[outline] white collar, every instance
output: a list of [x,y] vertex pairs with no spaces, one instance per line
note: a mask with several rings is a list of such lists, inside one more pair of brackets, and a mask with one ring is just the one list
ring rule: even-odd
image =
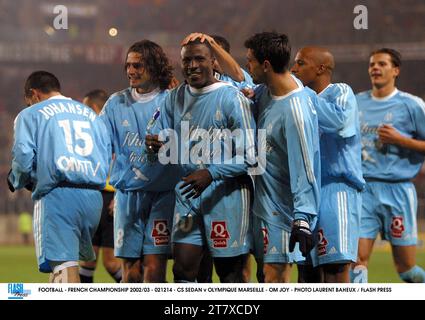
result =
[[189,85],[189,89],[191,93],[198,94],[203,94],[211,92],[223,86],[230,85],[224,82],[220,81],[218,82],[216,82],[210,85],[199,89],[197,88],[195,88]]
[[71,98],[63,96],[64,95],[57,95],[50,97],[47,99],[45,100],[54,100],[59,99],[72,100]]
[[376,101],[383,102],[388,100],[395,96],[398,92],[399,92],[397,88],[395,88],[390,94],[384,97],[375,97],[372,93],[371,91],[371,98]]
[[158,87],[153,90],[147,93],[142,94],[137,92],[137,90],[136,88],[132,88],[131,91],[131,95],[133,99],[137,102],[144,103],[148,102],[152,100],[159,94],[160,90],[160,88]]

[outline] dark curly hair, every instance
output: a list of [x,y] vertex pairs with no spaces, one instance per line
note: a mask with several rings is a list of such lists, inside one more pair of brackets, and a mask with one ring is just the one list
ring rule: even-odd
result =
[[282,73],[288,70],[289,63],[291,55],[291,49],[288,37],[284,34],[279,34],[275,32],[264,32],[262,33],[258,33],[251,37],[245,41],[245,47],[252,50],[255,57],[259,63],[263,63],[266,59],[269,61],[275,73]]
[[142,60],[144,66],[151,78],[152,82],[157,83],[161,90],[164,90],[168,88],[170,84],[173,77],[173,69],[169,62],[167,57],[161,47],[157,44],[149,40],[143,40],[135,43],[128,49],[126,57],[131,52],[135,52],[141,54]]

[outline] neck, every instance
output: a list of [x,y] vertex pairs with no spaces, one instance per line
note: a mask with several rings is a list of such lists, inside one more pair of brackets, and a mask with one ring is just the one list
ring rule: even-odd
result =
[[390,84],[382,87],[373,86],[372,90],[372,94],[374,97],[381,98],[385,97],[391,94],[396,88],[394,84]]
[[308,86],[318,94],[322,92],[331,82],[329,78],[321,77],[319,77],[316,81],[308,85]]
[[61,94],[60,92],[52,91],[52,92],[45,94],[41,94],[40,96],[40,100],[43,101],[48,99],[54,96],[62,95]]
[[289,71],[287,71],[283,73],[276,73],[272,72],[267,75],[267,78],[266,83],[269,89],[271,94],[275,96],[283,96],[294,90],[298,88],[298,86],[294,79],[291,77]]
[[149,81],[138,87],[136,88],[136,92],[140,94],[146,94],[151,92],[157,88],[158,86],[158,85]]

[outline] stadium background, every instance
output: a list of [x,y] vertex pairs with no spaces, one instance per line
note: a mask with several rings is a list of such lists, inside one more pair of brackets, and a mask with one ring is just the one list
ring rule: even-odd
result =
[[[335,82],[347,82],[357,92],[370,88],[367,72],[368,54],[373,49],[385,46],[399,49],[403,56],[403,65],[398,88],[425,98],[424,72],[425,68],[425,2],[421,0],[371,0],[367,1],[351,0],[270,0],[196,1],[182,0],[58,1],[0,0],[0,240],[0,282],[46,282],[46,276],[37,273],[35,255],[32,246],[24,247],[18,229],[18,214],[23,211],[32,212],[32,203],[28,192],[23,191],[13,194],[9,192],[5,180],[10,167],[10,150],[13,137],[13,121],[16,115],[23,107],[23,85],[26,78],[32,71],[43,69],[53,72],[60,79],[64,94],[80,101],[84,94],[95,88],[102,88],[111,93],[128,86],[123,70],[123,63],[127,49],[133,42],[147,37],[163,46],[174,65],[176,76],[181,79],[179,63],[180,42],[187,33],[196,31],[222,35],[230,41],[233,55],[243,67],[245,63],[244,39],[256,32],[274,30],[288,34],[292,44],[294,55],[301,46],[314,44],[328,47],[334,53],[336,60]],[[371,282],[397,282],[398,278],[392,266],[388,246],[379,243],[371,262],[370,278]],[[425,204],[425,175],[422,171],[415,182],[418,190],[420,231],[424,232]],[[54,14],[53,9],[59,3],[68,8],[68,30],[55,30],[53,26]],[[368,30],[357,30],[353,27],[354,7],[361,4],[368,8]],[[418,258],[418,263],[423,267],[425,263],[425,250],[421,240]],[[102,269],[96,281],[111,281]],[[113,37],[109,33],[110,28],[116,28],[118,34]]]

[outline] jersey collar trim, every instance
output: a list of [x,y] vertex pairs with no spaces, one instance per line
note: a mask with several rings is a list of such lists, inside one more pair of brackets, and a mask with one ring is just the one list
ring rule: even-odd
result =
[[53,96],[47,99],[48,100],[55,100],[60,99],[64,100],[62,99],[68,100],[72,100],[71,98],[63,96],[64,95],[56,95],[54,96]]
[[189,89],[191,93],[198,94],[203,94],[211,92],[221,87],[228,85],[227,83],[219,81],[208,86],[198,89],[193,87],[189,85]]
[[384,97],[380,98],[373,96],[372,91],[371,93],[371,97],[374,101],[383,102],[387,101],[393,97],[399,92],[397,88],[395,88],[393,92],[390,94]]
[[131,89],[131,95],[133,99],[137,102],[144,103],[151,101],[159,94],[160,90],[160,88],[158,87],[148,93],[142,94],[138,93],[136,89],[134,88]]
[[327,85],[321,92],[316,95],[320,96],[322,94],[329,88],[334,84],[331,83]]

